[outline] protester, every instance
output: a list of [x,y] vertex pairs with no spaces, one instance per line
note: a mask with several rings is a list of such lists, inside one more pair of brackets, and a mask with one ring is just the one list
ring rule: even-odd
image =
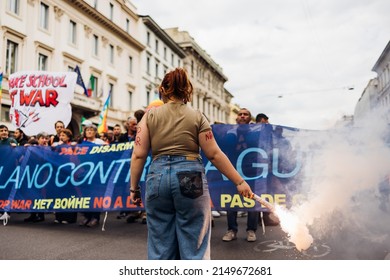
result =
[[[62,224],[75,223],[77,220],[77,212],[55,212],[55,218],[54,223]],[[73,138],[73,135],[70,129],[62,129],[59,133],[59,142],[56,142],[58,147],[72,145],[76,144],[74,143],[76,142],[72,142]],[[54,142],[53,145],[55,144]]]
[[[7,126],[5,125],[0,125],[0,145],[4,145],[17,146],[18,144],[18,143],[14,138],[10,137],[9,136],[9,131]],[[3,220],[5,225],[10,217],[10,216],[7,212],[3,212],[2,214],[0,211],[0,220]]]
[[[227,133],[226,138],[227,145],[232,145],[229,149],[231,151],[236,155],[248,148],[254,147],[258,147],[259,137],[258,133],[251,131],[249,124],[252,118],[251,112],[247,108],[242,108],[237,112],[236,122],[238,126],[232,130]],[[238,211],[234,210],[227,210],[227,221],[228,229],[222,238],[222,240],[228,242],[237,239],[238,225],[237,221]],[[247,213],[243,212],[247,217],[247,226],[246,231],[247,235],[246,240],[249,242],[253,242],[257,240],[256,234],[258,222],[258,217],[259,213],[256,211],[250,211]],[[232,155],[230,160],[236,160]],[[252,156],[255,154],[253,153],[247,156]],[[253,162],[252,160],[248,160],[248,162]],[[252,168],[248,168],[248,170],[253,170]],[[243,217],[243,214],[239,215]],[[247,174],[250,178],[249,174]]]
[[14,132],[14,137],[18,144],[18,146],[23,146],[27,144],[29,139],[20,128],[16,128]]
[[[45,216],[44,212],[31,212],[30,216],[29,217],[24,219],[24,222],[31,222],[35,223],[45,221]],[[49,139],[49,135],[45,132],[41,132],[39,133],[38,133],[36,138],[38,145],[37,143],[38,146],[47,147],[48,145]]]
[[5,125],[0,125],[0,145],[6,145],[17,146],[18,144],[16,140],[14,138],[10,137],[9,136],[9,131],[7,126]]
[[[134,141],[136,137],[138,120],[135,116],[131,116],[127,118],[126,126],[127,132],[122,134],[119,138],[119,142],[132,142]],[[126,222],[129,223],[134,223],[136,220],[141,219],[142,224],[146,224],[146,216],[145,211],[121,211],[117,216],[117,220],[118,219],[126,218]],[[143,110],[137,110],[137,115],[139,119],[142,119],[143,114]]]
[[138,186],[150,148],[153,160],[150,166],[146,180],[145,207],[147,213],[148,235],[148,259],[210,259],[211,212],[210,205],[210,195],[203,165],[199,152],[199,147],[215,167],[237,186],[237,190],[241,195],[250,196],[252,192],[249,186],[235,169],[227,157],[220,149],[213,136],[210,125],[206,118],[200,111],[187,106],[187,102],[191,101],[193,89],[192,85],[184,69],[178,68],[166,74],[159,88],[159,92],[165,104],[146,113],[139,125],[131,162],[131,179],[130,190],[132,202],[136,204],[140,203],[140,191]]
[[[279,220],[271,213],[267,211],[261,211],[260,214],[262,225],[267,226],[274,226],[279,225]],[[256,124],[263,124],[262,131],[268,130],[272,130],[272,126],[269,123],[269,119],[267,115],[263,113],[259,113],[256,117]],[[270,135],[272,140],[270,141],[261,141],[261,143],[272,143],[272,146],[279,144],[277,140],[281,140],[281,136],[282,128],[278,127],[275,131],[270,133],[266,133],[266,135]],[[279,178],[277,178],[271,173],[267,178],[268,189],[268,193],[275,193],[275,187],[279,185]],[[271,160],[269,161],[272,162],[273,155],[272,147],[260,147],[267,152],[268,156]],[[282,152],[281,155],[285,155]],[[271,170],[271,165],[270,168]]]
[[54,127],[55,125],[56,135],[51,135],[50,138],[49,142],[49,146],[52,146],[54,142],[59,142],[60,138],[59,135],[61,130],[65,128],[65,124],[60,120],[58,120],[57,122],[56,120]]
[[[106,145],[106,143],[102,140],[101,139],[96,137],[97,135],[97,128],[94,124],[89,124],[84,128],[84,132],[82,138],[83,139],[84,139],[81,143],[81,144],[86,145],[93,145],[91,146],[100,145]],[[84,220],[78,224],[81,226],[93,227],[98,225],[100,221],[100,212],[85,212],[84,215]]]
[[137,119],[137,123],[139,123],[144,115],[145,113],[145,111],[141,109],[138,109],[140,110],[136,110],[134,113],[134,117]]
[[133,116],[129,116],[126,123],[126,130],[128,130],[119,137],[119,142],[121,142],[121,143],[134,141],[137,131],[137,119]]
[[111,143],[118,143],[119,141],[119,139],[122,133],[121,126],[118,124],[116,124],[113,129],[113,139]]

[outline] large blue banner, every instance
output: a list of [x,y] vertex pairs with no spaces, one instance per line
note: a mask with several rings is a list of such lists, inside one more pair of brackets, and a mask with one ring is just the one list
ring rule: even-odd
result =
[[[31,146],[27,147],[16,147],[0,146],[0,208],[10,212],[83,211],[108,211],[135,210],[141,208],[131,203],[129,193],[130,171],[130,160],[134,143],[121,143],[107,146],[90,146],[86,145],[50,147]],[[297,187],[303,165],[302,153],[290,143],[297,130],[286,127],[257,124],[248,125],[212,125],[214,136],[219,145],[245,180],[251,185],[255,193],[274,203],[287,205],[293,203],[294,196],[298,194]],[[237,194],[235,185],[225,177],[202,155],[210,190],[213,208],[218,210],[225,209],[235,209],[260,210],[260,206],[253,201]],[[141,187],[143,190],[148,169],[152,158],[148,157],[141,180]]]

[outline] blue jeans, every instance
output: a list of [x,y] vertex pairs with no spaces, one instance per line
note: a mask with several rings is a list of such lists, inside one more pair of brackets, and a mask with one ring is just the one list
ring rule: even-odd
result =
[[203,163],[200,159],[189,159],[183,156],[160,156],[151,163],[146,181],[145,206],[147,215],[148,235],[148,259],[162,259],[166,260],[181,259],[210,259],[211,214],[210,197],[207,181],[205,175]]
[[[251,230],[255,231],[256,233],[258,222],[259,212],[257,211],[248,211],[247,222],[247,226],[246,231]],[[237,217],[237,211],[230,211],[230,209],[227,213],[228,230],[232,230],[235,232],[239,231],[238,230]]]

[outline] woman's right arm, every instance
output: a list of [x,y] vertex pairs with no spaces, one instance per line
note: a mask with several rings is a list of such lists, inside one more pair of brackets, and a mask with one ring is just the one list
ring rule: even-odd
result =
[[217,169],[231,181],[236,185],[238,192],[242,195],[246,197],[251,197],[252,191],[250,187],[246,181],[242,177],[234,167],[226,155],[222,151],[215,140],[214,136],[211,130],[199,133],[199,144],[205,155]]
[[131,160],[130,169],[130,195],[132,200],[136,203],[140,202],[140,198],[136,195],[135,191],[137,191],[139,182],[143,171],[144,167],[150,148],[150,137],[148,127],[146,124],[145,116],[138,125],[137,128],[137,132],[136,137],[134,141],[134,146]]

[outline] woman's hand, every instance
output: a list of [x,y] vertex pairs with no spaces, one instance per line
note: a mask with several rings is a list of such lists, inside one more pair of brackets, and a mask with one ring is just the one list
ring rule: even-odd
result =
[[243,181],[243,182],[239,184],[236,186],[237,188],[238,193],[243,196],[248,198],[252,198],[253,197],[253,193],[249,185],[246,181]]
[[141,195],[140,187],[138,187],[134,189],[130,188],[130,196],[131,200],[134,205],[140,206],[142,202]]

